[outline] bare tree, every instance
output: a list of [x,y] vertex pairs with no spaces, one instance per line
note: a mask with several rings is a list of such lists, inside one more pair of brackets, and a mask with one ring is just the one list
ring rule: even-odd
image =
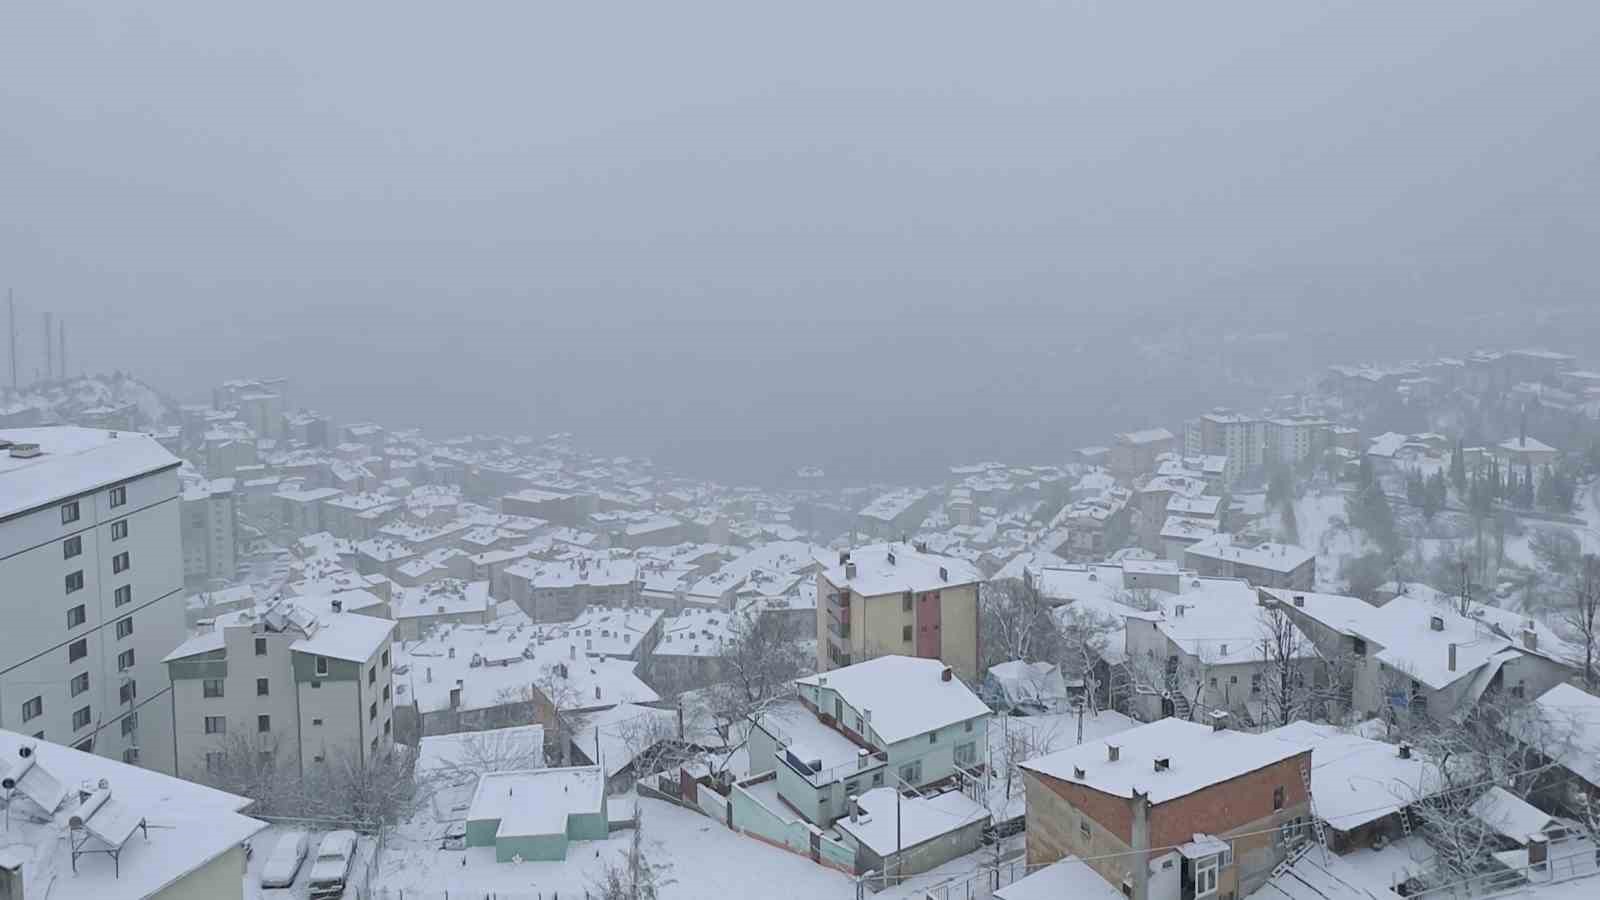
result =
[[1585,686],[1593,691],[1600,680],[1596,667],[1597,642],[1600,642],[1600,555],[1586,554],[1574,577],[1571,605],[1563,612],[1562,621],[1570,627],[1581,647],[1582,670]]
[[642,710],[636,715],[602,728],[621,743],[631,759],[631,768],[636,779],[670,769],[687,761],[694,755],[686,746],[678,730],[676,716],[652,709]]
[[299,779],[293,771],[280,772],[276,757],[277,743],[273,735],[231,732],[217,739],[214,749],[207,753],[207,770],[204,780],[208,785],[253,800],[252,810],[256,815],[289,817],[305,815],[306,802]]
[[544,764],[545,756],[543,746],[530,730],[497,729],[489,731],[464,733],[457,736],[456,743],[459,751],[456,757],[445,766],[441,773],[447,776],[458,774],[480,776],[487,773],[537,768]]
[[1327,719],[1348,705],[1356,661],[1348,655],[1329,657],[1323,655],[1281,608],[1262,608],[1259,614],[1263,667],[1260,698],[1267,723],[1282,726],[1302,718]]
[[1049,605],[1039,593],[1020,579],[1008,578],[980,583],[979,624],[984,658],[979,663],[983,672],[995,664],[1015,660],[1034,660],[1054,658],[1056,630]]
[[[1082,685],[1083,701],[1091,714],[1098,712],[1102,705],[1103,690],[1109,686],[1102,683],[1107,668],[1105,660],[1114,640],[1121,635],[1122,623],[1107,614],[1070,605],[1055,611],[1057,634],[1053,641],[1061,675],[1070,684],[1076,682]],[[1107,695],[1106,702],[1113,702]]]
[[396,745],[365,757],[353,752],[333,753],[323,762],[307,768],[304,779],[307,796],[314,799],[313,808],[324,818],[345,819],[358,826],[365,822],[368,827],[385,828],[409,818],[422,798],[416,775],[416,753],[403,745]]
[[654,862],[648,857],[643,842],[644,819],[641,814],[636,820],[626,854],[620,859],[610,858],[592,880],[585,894],[600,900],[658,900],[662,889],[674,883],[668,875],[670,864]]

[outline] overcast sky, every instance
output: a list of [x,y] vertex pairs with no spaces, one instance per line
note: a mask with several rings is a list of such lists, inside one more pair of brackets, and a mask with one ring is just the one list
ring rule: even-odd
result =
[[1084,3],[535,3],[133,4],[55,0],[0,8],[0,286],[14,286],[30,317],[47,308],[67,317],[75,369],[127,369],[187,398],[232,375],[291,374],[304,402],[340,414],[449,429],[580,432],[602,447],[752,479],[810,460],[883,475],[982,456],[1047,457],[1063,448],[1230,400],[1220,334],[1277,333],[1289,349],[1269,355],[1286,367],[1407,352],[1471,337],[1458,321],[1488,311],[1596,303],[1600,148],[1600,5],[1592,2]]

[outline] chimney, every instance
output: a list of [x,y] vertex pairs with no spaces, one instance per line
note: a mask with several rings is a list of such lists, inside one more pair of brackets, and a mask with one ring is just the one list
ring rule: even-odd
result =
[[1456,671],[1457,663],[1457,643],[1450,643],[1448,647],[1448,670],[1452,672]]
[[939,569],[939,575],[942,582],[949,582],[949,576],[947,567],[941,566]]
[[1228,712],[1221,710],[1213,710],[1209,715],[1213,732],[1221,732],[1227,730]]
[[1401,743],[1398,747],[1398,756],[1400,759],[1409,760],[1412,756],[1412,749],[1410,745],[1406,743]]
[[859,809],[858,796],[854,794],[850,794],[847,799],[849,814],[849,818],[852,823],[859,822]]
[[455,687],[451,688],[449,696],[450,709],[459,709],[461,704],[463,687],[461,679],[458,679]]
[[1110,762],[1117,762],[1120,758],[1120,746],[1112,744],[1107,744],[1108,760]]
[[[864,748],[858,748],[857,755],[857,769],[865,769],[869,761],[869,752]],[[852,801],[855,799],[852,797]]]
[[602,699],[602,691],[601,686],[597,684],[595,687],[595,699],[598,700]]
[[1293,595],[1293,605],[1298,608],[1303,608],[1305,604],[1305,596],[1302,594]]
[[850,552],[846,550],[841,550],[838,557],[839,565],[845,565],[850,559]]
[[1522,640],[1524,648],[1530,651],[1538,651],[1538,635],[1536,629],[1530,625],[1522,630]]
[[1162,758],[1155,758],[1153,762],[1153,768],[1155,772],[1163,772],[1168,770],[1170,766],[1170,759],[1164,757]]
[[1175,617],[1182,618],[1184,614],[1185,606],[1181,604],[1175,604],[1174,609]]
[[951,667],[947,666],[942,669],[940,677],[942,682],[950,682],[953,677],[953,671]]
[[1432,631],[1441,632],[1444,630],[1444,619],[1440,616],[1432,616],[1430,619],[1430,628]]
[[1548,857],[1548,839],[1546,835],[1540,832],[1535,832],[1527,836],[1528,866],[1536,871],[1543,871],[1546,865]]
[[856,577],[857,569],[855,562],[847,562],[845,565],[846,579],[848,580]]
[[886,559],[888,564],[892,566],[896,564],[896,559],[893,550],[889,550],[886,555]]
[[1078,780],[1084,780],[1086,777],[1086,770],[1080,767],[1074,767],[1074,778]]
[[342,600],[335,598],[331,600],[331,608],[334,613],[338,613],[342,612]]

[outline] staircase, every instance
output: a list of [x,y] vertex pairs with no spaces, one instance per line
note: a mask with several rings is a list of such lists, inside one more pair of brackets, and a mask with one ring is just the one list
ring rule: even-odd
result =
[[1311,823],[1316,842],[1323,856],[1323,861],[1326,862],[1326,831],[1323,823],[1317,812],[1312,787],[1311,775],[1309,766],[1301,766],[1301,773],[1308,802],[1308,806]]

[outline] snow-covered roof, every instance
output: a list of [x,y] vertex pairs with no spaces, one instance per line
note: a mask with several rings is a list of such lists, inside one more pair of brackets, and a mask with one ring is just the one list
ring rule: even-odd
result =
[[1315,558],[1313,551],[1295,545],[1267,542],[1250,545],[1235,543],[1232,534],[1219,533],[1187,547],[1184,552],[1199,557],[1249,566],[1283,574],[1289,573]]
[[469,822],[499,820],[496,838],[565,834],[569,816],[573,814],[599,814],[604,800],[606,777],[597,765],[492,773],[483,775],[474,794],[467,817]]
[[991,710],[957,678],[946,680],[942,677],[946,665],[939,660],[892,655],[880,657],[828,672],[796,679],[796,683],[834,691],[855,709],[872,712],[871,728],[885,744],[890,744],[971,719],[988,716]]
[[1127,445],[1142,445],[1172,440],[1176,437],[1168,430],[1164,428],[1154,428],[1121,433],[1114,435],[1118,442]]
[[1125,900],[1122,894],[1086,863],[1076,857],[1069,856],[1034,872],[994,892],[996,900],[1057,900],[1068,897],[1078,900]]
[[[1255,590],[1242,579],[1185,576],[1180,582],[1181,593],[1174,595],[1163,592],[1158,595],[1162,615],[1156,621],[1156,628],[1185,652],[1212,665],[1260,662],[1266,659],[1267,649],[1261,640],[1267,626]],[[1298,658],[1310,658],[1316,654],[1312,644],[1302,633],[1297,640]]]
[[862,748],[835,729],[821,722],[812,711],[797,700],[788,700],[772,704],[760,716],[759,724],[765,731],[779,738],[789,751],[800,760],[816,764],[816,772],[836,775],[835,781],[844,777],[844,772],[854,777]]
[[[1546,691],[1526,709],[1506,721],[1506,727],[1516,734],[1540,738],[1536,749],[1593,786],[1600,787],[1600,698],[1569,684],[1560,684]],[[1533,722],[1525,721],[1523,717],[1532,717]]]
[[[920,592],[940,590],[984,581],[982,571],[972,563],[952,557],[920,552],[910,545],[899,543],[865,545],[851,551],[847,564],[833,564],[823,572],[829,582],[836,587],[847,586],[855,592],[869,597],[907,591]],[[854,564],[854,577],[848,577],[848,564]]]
[[826,549],[803,541],[776,541],[765,544],[729,561],[715,572],[699,580],[691,589],[694,594],[719,595],[738,588],[761,573],[796,573],[828,562],[831,556]]
[[418,773],[446,772],[488,764],[507,759],[522,759],[525,765],[535,767],[544,765],[544,728],[540,723],[481,731],[431,735],[421,737],[416,766]]
[[465,581],[453,578],[446,578],[424,586],[395,588],[391,602],[392,615],[397,620],[410,618],[443,615],[485,613],[491,609],[495,601],[489,595],[489,583],[485,581]]
[[15,444],[37,444],[41,455],[29,458],[14,457],[9,450],[0,450],[0,519],[58,502],[68,497],[180,465],[181,461],[149,435],[67,426],[42,427],[0,430],[0,439]]
[[1219,523],[1214,519],[1200,519],[1169,515],[1166,519],[1160,532],[1161,539],[1199,541],[1212,536],[1218,531]]
[[415,700],[424,713],[450,708],[450,690],[461,682],[461,709],[481,709],[521,701],[532,683],[547,682],[559,691],[554,700],[563,710],[606,706],[621,702],[654,702],[660,697],[635,675],[635,663],[630,660],[589,658],[583,649],[582,638],[560,637],[536,640],[541,632],[532,626],[509,627],[498,625],[455,625],[435,630],[424,640],[410,644],[398,653],[397,665],[408,665],[406,673],[395,677],[404,701]]
[[[1504,788],[1495,785],[1476,800],[1468,809],[1469,814],[1500,835],[1519,844],[1525,844],[1532,834],[1541,833],[1555,821],[1552,816],[1533,806]],[[1318,793],[1317,800],[1320,806],[1322,797]]]
[[[573,729],[572,740],[587,755],[603,767],[609,779],[633,763],[638,756],[648,751],[655,742],[677,736],[678,716],[675,710],[630,703],[621,703],[613,707],[584,714]],[[651,772],[635,772],[637,776],[655,774]]]
[[624,585],[638,580],[638,562],[632,558],[613,558],[607,555],[576,555],[565,559],[546,561],[528,559],[515,563],[506,569],[507,576],[527,579],[531,589],[548,589],[573,587],[578,585],[605,586]]
[[1065,699],[1067,695],[1066,685],[1058,666],[1043,661],[1030,663],[1022,660],[1013,660],[991,666],[987,672],[995,685],[999,687],[1008,702],[1014,705],[1026,702],[1047,702]]
[[725,610],[687,608],[680,615],[664,621],[662,638],[653,651],[655,656],[721,656],[724,645],[733,638],[733,614]]
[[568,636],[583,642],[586,652],[592,655],[628,656],[637,650],[642,640],[663,618],[663,612],[649,607],[619,607],[589,606],[584,609],[570,622],[555,626],[543,626],[542,630],[547,634]]
[[843,818],[836,821],[834,827],[852,837],[881,857],[891,856],[988,818],[986,809],[959,791],[953,790],[931,797],[900,798],[893,787],[878,787],[858,796],[861,813],[857,819]]
[[865,507],[860,510],[858,515],[887,522],[891,522],[928,498],[929,492],[924,489],[900,489],[877,496]]
[[331,658],[363,663],[372,658],[389,639],[395,625],[394,621],[356,613],[342,612],[316,617],[319,625],[310,636],[300,638],[290,645],[290,650]]
[[[1311,751],[1310,746],[1232,730],[1213,731],[1212,727],[1176,718],[1166,718],[1107,738],[1086,743],[1022,763],[1024,769],[1130,800],[1135,790],[1147,793],[1152,804],[1166,802]],[[1158,759],[1169,760],[1168,769],[1156,772],[1153,762]],[[1119,747],[1118,761],[1109,760],[1108,746]],[[1080,769],[1086,774],[1080,778],[1074,772]]]
[[1534,438],[1528,437],[1516,437],[1503,441],[1497,446],[1501,449],[1510,452],[1551,453],[1559,452],[1556,449]]
[[1284,741],[1294,747],[1314,747],[1311,775],[1317,815],[1335,830],[1348,831],[1396,812],[1402,807],[1434,792],[1442,784],[1438,768],[1414,749],[1409,758],[1403,758],[1397,745],[1364,738],[1328,725],[1299,721],[1262,733],[1266,737]]

